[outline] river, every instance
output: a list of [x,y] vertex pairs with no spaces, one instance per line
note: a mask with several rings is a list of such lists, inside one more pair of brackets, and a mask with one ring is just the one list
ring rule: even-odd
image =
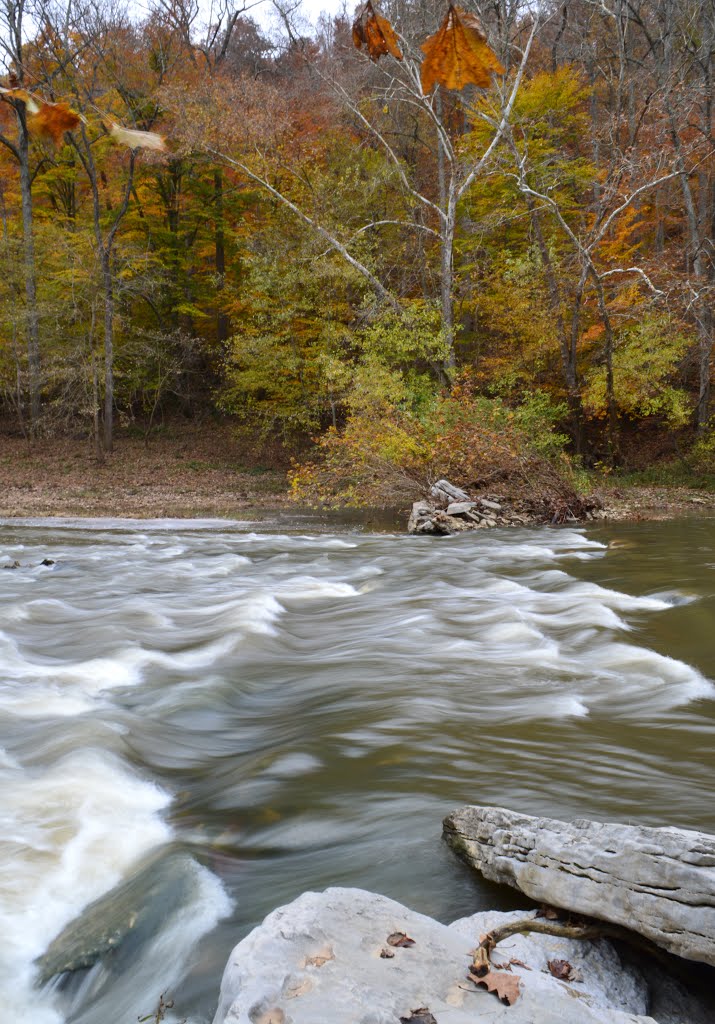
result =
[[[307,889],[337,884],[370,888],[446,921],[488,906],[517,906],[519,899],[472,876],[439,840],[443,814],[464,802],[497,804],[528,812],[715,830],[712,790],[715,713],[715,520],[693,519],[674,522],[487,531],[450,538],[417,538],[345,528],[327,533],[310,522],[255,525],[212,521],[0,520],[0,998],[3,1024],[131,1024],[154,1009],[162,991],[175,1000],[172,1020],[203,1024],[213,1017],[221,972],[233,944],[271,910]],[[138,906],[153,913],[119,950],[64,984],[36,989],[34,961],[65,926],[134,871],[144,857],[180,864],[181,884],[140,893]]]

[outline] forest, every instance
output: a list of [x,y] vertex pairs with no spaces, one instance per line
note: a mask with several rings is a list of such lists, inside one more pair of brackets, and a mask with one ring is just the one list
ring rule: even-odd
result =
[[709,0],[486,0],[462,8],[434,0],[387,0],[309,22],[277,0],[271,30],[231,0],[205,7],[193,0],[3,0],[0,21],[0,418],[4,430],[27,437],[83,436],[104,460],[124,431],[157,431],[168,416],[230,420],[259,443],[269,439],[296,454],[293,488],[319,500],[378,500],[441,473],[473,481],[518,452],[581,470],[637,468],[672,459],[693,474],[715,471],[711,394],[715,292],[715,8]]

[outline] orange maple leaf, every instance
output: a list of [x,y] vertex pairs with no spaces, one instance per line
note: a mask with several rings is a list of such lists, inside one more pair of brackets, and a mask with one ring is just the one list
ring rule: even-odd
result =
[[490,86],[491,73],[504,73],[504,68],[486,41],[486,35],[477,17],[450,4],[446,15],[438,31],[424,42],[421,47],[425,55],[421,69],[422,91],[426,96],[437,83],[449,89],[462,90],[468,83],[483,88]]
[[489,992],[495,993],[502,1002],[511,1005],[519,998],[521,991],[520,981],[518,977],[510,973],[491,970],[479,978],[470,973],[469,978],[477,985],[484,985]]

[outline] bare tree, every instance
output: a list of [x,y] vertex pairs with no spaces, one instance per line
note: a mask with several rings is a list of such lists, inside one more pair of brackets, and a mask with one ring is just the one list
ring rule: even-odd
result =
[[23,253],[26,306],[26,344],[30,398],[30,418],[31,432],[36,429],[41,413],[41,365],[39,335],[39,320],[37,296],[37,277],[33,225],[32,183],[33,179],[30,157],[30,136],[28,128],[28,105],[25,99],[14,93],[15,88],[21,92],[33,87],[36,83],[30,79],[24,58],[24,48],[26,41],[26,25],[35,15],[34,0],[4,0],[0,12],[0,59],[8,77],[7,81],[11,91],[0,94],[0,100],[13,107],[16,124],[16,134],[14,138],[0,132],[0,142],[12,155],[18,166],[22,207]]
[[[302,204],[277,180],[276,171],[299,175],[278,153],[272,124],[262,140],[258,131],[230,149],[208,121],[201,144],[215,157],[235,168],[285,206],[367,280],[379,300],[400,309],[396,295],[360,255],[355,243],[367,233],[379,233],[383,227],[399,228],[433,238],[439,246],[438,296],[448,353],[443,370],[448,378],[455,364],[454,279],[454,251],[458,204],[489,165],[508,127],[510,114],[523,77],[540,21],[521,6],[522,17],[508,43],[517,58],[513,72],[495,91],[495,103],[491,114],[481,105],[469,111],[490,123],[493,137],[483,153],[475,158],[459,147],[461,128],[454,129],[445,112],[440,87],[424,96],[420,78],[421,52],[417,44],[401,34],[404,60],[388,56],[363,81],[345,74],[346,52],[316,53],[315,45],[302,37],[292,18],[293,11],[280,8],[293,53],[298,54],[319,83],[328,88],[361,135],[384,154],[396,177],[412,216],[408,219],[381,218],[365,223],[343,236],[318,213]],[[381,121],[378,112],[398,108],[415,111],[419,120],[420,144],[433,154],[438,181],[437,190],[419,181],[402,155],[393,128]],[[201,119],[201,111],[195,111],[195,122]]]
[[[98,145],[108,132],[95,103],[103,92],[111,88],[124,100],[123,115],[136,128],[148,128],[140,111],[142,97],[135,96],[119,77],[122,64],[116,51],[130,40],[134,30],[125,11],[108,3],[91,0],[84,6],[73,0],[63,6],[49,1],[43,5],[44,43],[53,64],[61,70],[62,85],[73,97],[74,106],[83,116],[78,130],[68,134],[88,181],[92,203],[92,220],[97,261],[104,295],[103,336],[104,362],[103,445],[106,452],[112,452],[114,435],[114,338],[116,309],[114,255],[119,228],[129,208],[134,183],[137,149],[131,149],[127,155],[120,198],[116,208],[103,209],[103,191],[106,180],[98,156]],[[80,39],[83,52],[83,73],[76,75],[71,55],[76,37]]]

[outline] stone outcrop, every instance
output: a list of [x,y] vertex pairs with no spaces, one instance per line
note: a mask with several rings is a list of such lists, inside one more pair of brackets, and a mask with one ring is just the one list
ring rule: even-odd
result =
[[533,517],[502,505],[496,501],[486,498],[455,500],[447,499],[446,507],[442,508],[432,502],[423,500],[413,503],[408,525],[408,532],[414,534],[431,534],[448,535],[469,530],[480,529],[498,526],[524,526],[536,521]]
[[[506,970],[520,979],[521,995],[510,1007],[501,1003],[496,995],[474,985],[467,976],[471,953],[481,933],[529,912],[508,913],[482,912],[446,926],[382,896],[355,889],[329,889],[323,893],[307,893],[273,913],[234,948],[225,971],[214,1024],[393,1024],[434,1021],[438,1024],[577,1024],[653,1024],[654,1018],[646,1015],[648,991],[638,970],[623,965],[609,941],[570,941],[542,935],[514,936],[495,950],[492,960],[509,962]],[[567,983],[549,973],[548,961],[568,960],[575,978]],[[396,932],[410,938],[412,945],[389,944]]]
[[470,806],[453,811],[444,821],[444,836],[458,854],[488,879],[513,886],[532,899],[620,925],[638,933],[678,956],[715,965],[715,836],[674,828],[660,828],[603,823],[580,819],[571,823],[519,814],[502,808]]
[[464,490],[443,479],[431,486],[430,500],[414,501],[408,523],[408,532],[414,534],[448,535],[470,530],[501,526],[523,526],[535,523],[554,523],[575,522],[581,519],[594,519],[602,516],[596,499],[581,499],[574,495],[569,502],[561,501],[552,504],[521,499],[510,499],[494,494],[481,494],[472,497]]

